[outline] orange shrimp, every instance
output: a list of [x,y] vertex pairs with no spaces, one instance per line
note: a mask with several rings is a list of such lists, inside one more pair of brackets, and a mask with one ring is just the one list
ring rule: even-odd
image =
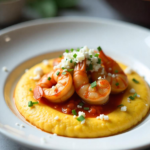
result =
[[109,57],[105,55],[103,51],[101,49],[99,56],[101,58],[102,64],[104,67],[105,68],[100,68],[97,72],[93,72],[91,75],[93,80],[95,80],[99,77],[102,76],[100,77],[105,77],[108,82],[110,83],[111,87],[111,93],[115,94],[118,93],[122,92],[123,91],[127,88],[128,84],[128,80],[127,76],[123,71],[116,61]]
[[67,100],[72,96],[74,92],[74,88],[71,74],[68,72],[67,72],[64,74],[62,74],[63,70],[61,69],[57,69],[43,76],[38,83],[34,90],[34,95],[35,99],[39,100],[43,97],[44,97],[50,101],[55,103],[59,103],[63,102]]
[[53,63],[53,67],[58,65],[64,57],[63,55],[62,57],[56,58],[54,59]]
[[107,102],[109,98],[109,96],[111,89],[110,85],[108,81],[104,79],[96,79],[96,85],[95,87],[91,87],[91,83],[90,85],[89,80],[87,73],[86,72],[86,60],[83,60],[83,61],[77,64],[74,69],[73,80],[75,88],[76,91],[79,96],[86,102],[92,104],[103,104]]

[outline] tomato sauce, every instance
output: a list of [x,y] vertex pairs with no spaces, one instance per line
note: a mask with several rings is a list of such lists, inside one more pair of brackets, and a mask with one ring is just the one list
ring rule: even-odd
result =
[[[52,103],[43,97],[40,101],[40,103],[47,105],[52,108],[56,110],[65,114],[68,114],[73,115],[72,112],[72,110],[76,110],[77,114],[78,114],[79,111],[83,111],[85,113],[86,117],[87,118],[91,118],[99,116],[100,114],[104,114],[106,115],[110,113],[115,110],[118,106],[119,105],[121,104],[123,96],[123,93],[118,94],[114,95],[111,94],[109,98],[109,100],[106,104],[102,105],[93,105],[85,103],[79,96],[75,93],[72,97],[68,99],[69,100],[63,103],[55,104],[57,103]],[[77,104],[78,106],[80,102],[81,103],[83,104],[82,108],[77,108]],[[84,110],[84,107],[88,107],[90,109],[88,110]]]

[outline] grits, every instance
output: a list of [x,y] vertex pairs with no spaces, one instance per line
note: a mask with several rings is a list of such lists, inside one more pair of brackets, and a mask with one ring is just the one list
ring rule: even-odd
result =
[[[119,107],[114,111],[108,114],[110,120],[102,120],[94,118],[86,118],[84,124],[82,124],[72,115],[68,115],[60,112],[46,105],[40,103],[35,105],[32,107],[28,107],[28,101],[36,101],[33,96],[33,90],[36,85],[37,80],[30,79],[31,76],[35,76],[33,72],[36,67],[42,67],[44,74],[52,70],[52,66],[53,60],[49,60],[49,65],[45,65],[42,63],[38,64],[33,67],[27,72],[22,76],[17,85],[15,91],[15,103],[18,110],[27,121],[39,128],[47,132],[54,133],[63,136],[83,138],[92,138],[99,137],[108,136],[119,133],[131,128],[138,123],[145,117],[148,112],[150,105],[150,95],[149,88],[147,84],[142,77],[141,77],[135,72],[128,74],[129,85],[123,95],[122,104],[127,107],[127,111],[121,111],[121,108]],[[129,92],[133,88],[140,97],[136,97],[135,99],[128,102],[127,98],[133,94]],[[141,83],[137,84],[132,81],[133,77]],[[124,69],[127,68],[122,64],[119,65]],[[28,90],[32,87],[32,91]],[[58,119],[54,118],[58,115]]]

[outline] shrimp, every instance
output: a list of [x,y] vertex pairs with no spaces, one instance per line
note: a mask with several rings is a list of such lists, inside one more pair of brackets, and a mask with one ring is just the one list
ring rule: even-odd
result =
[[55,58],[53,62],[53,67],[58,65],[64,57],[62,56],[63,57]]
[[50,72],[50,73],[44,75],[37,84],[37,85],[34,90],[34,95],[35,99],[39,100],[43,97],[47,99],[52,102],[57,103],[63,102],[67,100],[73,95],[75,90],[74,89],[72,77],[70,73],[68,72],[67,72],[64,74],[62,74],[63,70],[61,69],[55,69],[55,70]]
[[126,75],[116,61],[109,57],[105,55],[103,51],[101,49],[99,56],[101,59],[103,67],[98,70],[97,72],[94,72],[90,75],[92,76],[92,80],[96,80],[98,77],[102,77],[106,78],[106,80],[110,83],[111,87],[111,92],[112,94],[116,94],[121,92],[125,90],[127,88],[128,84],[128,80]]
[[83,61],[77,64],[74,69],[73,80],[75,89],[77,94],[86,102],[90,104],[103,104],[107,102],[109,98],[109,95],[111,91],[111,88],[109,82],[107,80],[103,79],[96,80],[96,86],[92,88],[90,82],[89,84],[89,79],[87,74],[86,71],[86,60],[83,60]]

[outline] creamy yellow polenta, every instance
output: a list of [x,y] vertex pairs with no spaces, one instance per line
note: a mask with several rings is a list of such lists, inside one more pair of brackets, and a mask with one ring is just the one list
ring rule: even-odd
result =
[[[15,103],[19,111],[25,118],[28,121],[32,124],[41,129],[48,132],[55,133],[62,136],[75,137],[99,137],[108,136],[122,132],[134,126],[135,125],[145,117],[148,112],[150,104],[150,95],[149,88],[147,84],[142,77],[140,77],[137,73],[133,72],[134,73],[128,75],[129,85],[123,97],[122,104],[127,106],[127,111],[123,112],[118,108],[114,111],[108,115],[110,120],[106,121],[99,120],[95,118],[86,118],[85,124],[80,124],[82,123],[78,121],[71,115],[67,115],[57,111],[46,105],[42,104],[37,104],[32,107],[28,107],[28,101],[36,101],[33,96],[33,92],[29,90],[30,88],[34,89],[37,81],[30,79],[31,76],[36,76],[32,73],[36,67],[40,67],[43,69],[44,73],[48,73],[52,68],[52,64],[53,60],[49,61],[50,66],[46,66],[42,63],[38,64],[31,68],[28,72],[23,75],[19,81],[15,90]],[[127,100],[128,96],[134,95],[129,92],[131,88],[134,88],[136,92],[140,95],[140,98],[137,98],[129,103]],[[132,81],[133,77],[141,83],[137,84]],[[119,64],[124,69],[125,69],[125,65]],[[57,116],[60,118],[57,120],[53,119]]]

